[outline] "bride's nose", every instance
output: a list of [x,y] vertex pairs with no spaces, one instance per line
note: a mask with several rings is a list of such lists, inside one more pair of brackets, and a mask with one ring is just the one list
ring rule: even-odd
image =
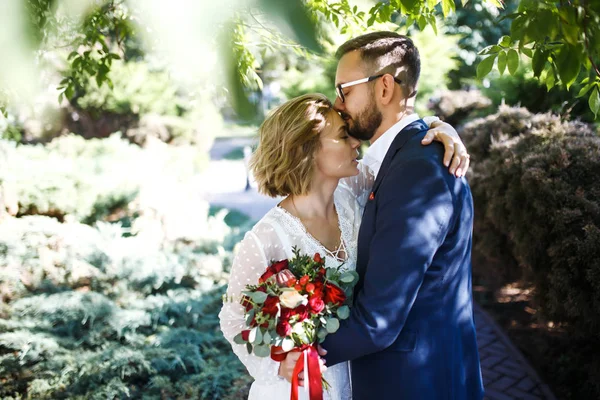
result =
[[359,147],[361,142],[357,139],[353,137],[350,137],[351,146],[354,148],[358,148]]

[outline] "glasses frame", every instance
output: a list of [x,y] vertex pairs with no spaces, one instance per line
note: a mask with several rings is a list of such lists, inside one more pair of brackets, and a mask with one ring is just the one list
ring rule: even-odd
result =
[[[344,83],[341,83],[335,86],[336,94],[340,99],[342,103],[345,103],[345,96],[342,89],[360,84],[372,81],[387,74],[378,74],[380,75],[375,75],[360,79]],[[392,76],[395,82],[402,85],[402,80]]]

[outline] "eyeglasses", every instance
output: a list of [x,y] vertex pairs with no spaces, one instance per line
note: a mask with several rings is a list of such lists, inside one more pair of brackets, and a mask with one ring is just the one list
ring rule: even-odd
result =
[[[342,103],[346,102],[345,101],[345,97],[342,89],[348,87],[372,81],[387,74],[378,74],[380,75],[369,76],[369,77],[345,83],[341,83],[336,86],[336,93],[340,98]],[[399,78],[393,77],[394,81],[399,84],[403,83]]]

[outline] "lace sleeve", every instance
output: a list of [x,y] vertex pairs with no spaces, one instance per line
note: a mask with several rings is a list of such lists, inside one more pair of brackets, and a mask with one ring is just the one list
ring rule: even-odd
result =
[[359,173],[358,175],[341,179],[339,183],[349,189],[354,195],[358,199],[365,197],[366,194],[370,193],[372,187],[374,183],[374,178],[366,165],[360,160],[358,165]]
[[[234,352],[245,366],[252,377],[261,384],[275,384],[284,378],[278,376],[279,363],[269,357],[261,358],[247,352],[245,345],[238,345],[232,339],[245,328],[244,309],[239,302],[242,292],[247,284],[257,284],[259,276],[264,272],[269,261],[266,257],[264,245],[255,232],[249,231],[239,245],[239,250],[234,258],[224,303],[219,315],[221,329],[225,337],[230,343]],[[278,245],[271,242],[278,238],[273,234],[273,239],[269,238],[269,243],[265,246],[270,249]]]

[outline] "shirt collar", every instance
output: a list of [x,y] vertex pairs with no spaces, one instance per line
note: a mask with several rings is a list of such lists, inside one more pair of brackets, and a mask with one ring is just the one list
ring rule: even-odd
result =
[[407,126],[413,122],[417,121],[419,118],[418,114],[414,113],[402,118],[385,132],[367,149],[363,158],[363,163],[370,168],[375,178],[376,178],[383,161],[392,143],[398,134]]

